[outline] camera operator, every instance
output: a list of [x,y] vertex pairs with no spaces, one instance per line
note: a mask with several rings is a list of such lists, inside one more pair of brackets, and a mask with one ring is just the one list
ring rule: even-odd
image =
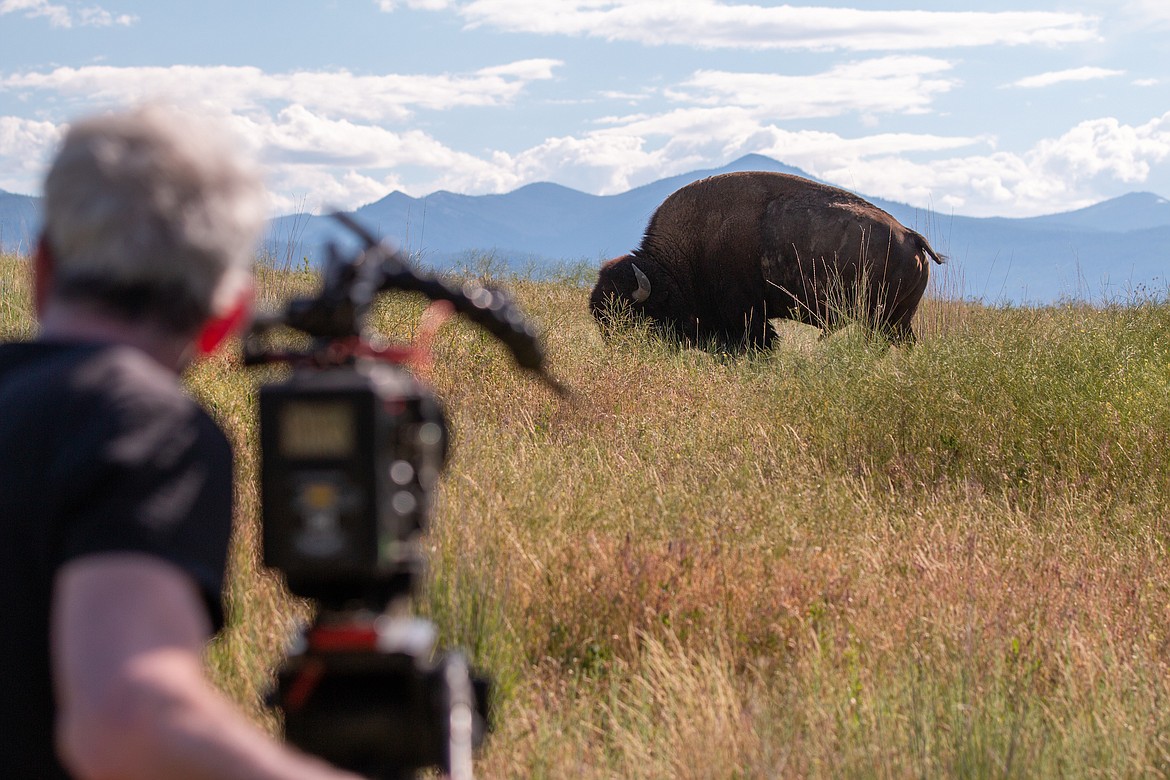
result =
[[279,743],[247,720],[209,681],[201,664],[205,641],[222,626],[221,598],[232,511],[232,461],[228,441],[209,416],[184,393],[178,377],[198,354],[213,349],[248,314],[254,244],[266,214],[260,179],[207,124],[160,105],[88,119],[71,127],[45,181],[44,228],[33,265],[39,335],[31,342],[0,345],[0,593],[0,663],[7,679],[0,688],[0,778],[332,778],[353,777]]

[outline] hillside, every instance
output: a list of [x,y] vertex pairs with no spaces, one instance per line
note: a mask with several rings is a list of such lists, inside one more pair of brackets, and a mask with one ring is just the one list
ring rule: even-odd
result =
[[40,198],[13,194],[0,190],[0,252],[26,252],[33,242],[39,230]]
[[[1071,298],[1094,301],[1128,299],[1136,292],[1165,293],[1170,265],[1170,201],[1150,193],[1132,193],[1082,210],[1031,218],[973,218],[934,212],[879,198],[866,198],[929,238],[952,262],[936,274],[933,290],[936,295],[977,299],[995,303],[1040,304]],[[440,192],[418,199],[397,192],[353,212],[360,219],[431,266],[442,269],[465,264],[477,253],[522,272],[573,262],[593,264],[636,248],[651,213],[671,192],[705,176],[740,170],[769,170],[813,177],[761,155],[748,155],[722,168],[698,171],[657,181],[614,196],[593,196],[553,184],[534,184],[504,195],[466,196]],[[288,237],[274,227],[272,246],[283,247],[284,256],[316,258],[317,248],[337,232],[330,219],[302,216],[295,218],[304,227],[294,253],[289,254]]]

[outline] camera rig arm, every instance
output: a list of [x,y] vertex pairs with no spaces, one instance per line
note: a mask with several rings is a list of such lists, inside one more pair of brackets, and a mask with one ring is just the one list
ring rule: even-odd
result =
[[[430,300],[449,302],[455,311],[483,328],[508,348],[518,366],[535,374],[559,395],[567,395],[567,389],[548,372],[543,349],[535,329],[506,292],[472,283],[456,285],[440,278],[412,268],[399,252],[388,247],[349,215],[337,211],[330,215],[357,236],[366,247],[351,258],[343,256],[335,245],[331,245],[321,291],[316,297],[292,300],[283,313],[254,321],[252,331],[254,335],[278,324],[302,331],[323,344],[362,339],[365,318],[378,293],[392,291],[417,292]],[[289,355],[274,355],[255,348],[249,338],[245,343],[245,363],[258,363],[292,359]]]

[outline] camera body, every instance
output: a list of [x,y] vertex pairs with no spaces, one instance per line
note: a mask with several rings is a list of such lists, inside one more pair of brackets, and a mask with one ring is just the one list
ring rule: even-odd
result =
[[472,748],[481,742],[488,722],[488,680],[474,676],[460,653],[436,654],[434,625],[407,613],[408,601],[424,569],[420,543],[448,446],[447,424],[439,400],[401,366],[366,360],[343,365],[296,370],[288,380],[261,386],[259,397],[264,564],[283,573],[291,592],[316,601],[319,611],[313,624],[297,639],[279,673],[271,701],[283,711],[288,741],[337,765],[375,778],[406,778],[428,765],[445,768],[451,777],[470,777]]
[[297,370],[287,381],[262,386],[259,397],[262,462],[263,543],[265,564],[284,573],[290,591],[333,609],[361,606],[377,609],[395,597],[409,592],[422,564],[419,541],[433,502],[433,491],[445,461],[448,447],[448,429],[440,402],[403,368],[383,363],[365,362],[342,366]]

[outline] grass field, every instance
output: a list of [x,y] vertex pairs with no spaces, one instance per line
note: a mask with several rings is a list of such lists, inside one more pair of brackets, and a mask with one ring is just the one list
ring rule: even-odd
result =
[[[1160,294],[1097,307],[1074,302],[1040,308],[1000,307],[927,298],[919,312],[917,347],[884,349],[851,327],[824,342],[804,326],[784,325],[775,351],[738,357],[673,347],[634,331],[605,344],[585,309],[586,290],[574,283],[508,282],[545,334],[552,371],[575,391],[565,402],[513,369],[505,353],[471,325],[454,324],[439,335],[435,385],[450,414],[455,444],[426,543],[431,572],[418,608],[439,625],[445,644],[463,646],[496,681],[496,727],[476,765],[485,778],[1141,777],[1170,775],[1170,567],[1167,559],[1170,432],[1170,306]],[[256,566],[255,386],[262,377],[226,354],[193,370],[188,384],[228,431],[239,451],[239,513],[230,598],[231,626],[208,653],[215,680],[261,722],[277,727],[260,702],[293,624],[307,612]],[[9,339],[32,331],[20,262],[0,262],[0,324]],[[422,305],[405,299],[379,306],[372,324],[390,338],[409,338]],[[262,294],[271,301],[312,287],[308,274],[269,273],[262,278]]]

